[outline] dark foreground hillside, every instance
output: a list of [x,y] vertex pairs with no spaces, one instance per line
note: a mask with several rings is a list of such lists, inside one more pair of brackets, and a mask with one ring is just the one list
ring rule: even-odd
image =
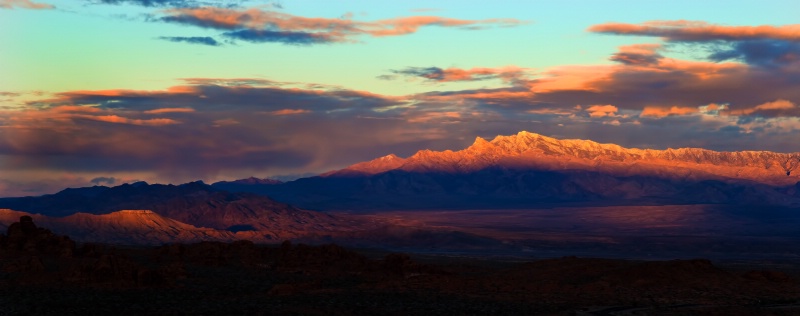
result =
[[795,315],[800,313],[800,284],[794,274],[775,271],[721,268],[706,260],[636,261],[567,257],[520,263],[473,259],[437,257],[417,257],[395,253],[357,252],[334,245],[311,246],[286,242],[278,246],[263,246],[244,241],[230,243],[204,242],[193,244],[176,244],[147,248],[116,247],[90,244],[77,245],[70,239],[35,226],[30,217],[24,217],[0,237],[0,313],[6,315],[148,315],[228,314],[249,315],[346,315],[369,314],[396,315],[509,314],[612,315],[620,313],[654,315]]

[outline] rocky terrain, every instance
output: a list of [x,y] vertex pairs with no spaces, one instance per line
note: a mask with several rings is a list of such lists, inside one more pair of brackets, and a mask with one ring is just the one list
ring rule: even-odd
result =
[[149,314],[172,315],[199,314],[312,315],[360,315],[365,314],[410,315],[494,314],[609,315],[631,313],[654,315],[790,315],[800,312],[800,287],[795,270],[782,272],[751,267],[745,268],[724,268],[704,259],[657,261],[635,261],[570,257],[524,261],[499,261],[349,250],[332,244],[313,246],[284,242],[278,246],[261,246],[248,241],[174,244],[145,248],[115,247],[89,243],[81,244],[37,226],[30,217],[25,216],[7,228],[7,234],[0,234],[0,303],[2,315],[134,315]]

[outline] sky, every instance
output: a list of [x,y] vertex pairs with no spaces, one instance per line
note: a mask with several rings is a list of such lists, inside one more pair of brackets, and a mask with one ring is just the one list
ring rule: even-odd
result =
[[524,130],[558,138],[579,138],[631,147],[656,149],[698,147],[724,151],[757,150],[800,152],[800,3],[796,1],[643,1],[637,0],[491,1],[115,0],[0,0],[0,197],[51,194],[65,188],[143,181],[154,183],[212,182],[250,177],[276,177],[320,173],[392,153],[405,157],[421,149],[458,150],[469,146],[476,137],[491,138]]

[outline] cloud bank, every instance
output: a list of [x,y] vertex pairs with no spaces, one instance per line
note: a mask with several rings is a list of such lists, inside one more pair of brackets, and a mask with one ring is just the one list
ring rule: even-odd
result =
[[517,26],[528,22],[512,19],[498,19],[466,20],[433,16],[416,16],[370,21],[356,21],[349,15],[339,18],[305,17],[274,11],[269,11],[258,8],[241,9],[214,7],[191,7],[165,9],[159,21],[225,31],[222,35],[231,39],[260,43],[268,42],[295,45],[303,45],[358,42],[360,37],[381,37],[406,35],[418,32],[420,28],[431,27],[458,28],[464,30],[474,30],[492,27]]

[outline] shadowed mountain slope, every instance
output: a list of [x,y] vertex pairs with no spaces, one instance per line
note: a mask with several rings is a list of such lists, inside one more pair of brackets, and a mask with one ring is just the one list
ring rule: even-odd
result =
[[[113,227],[114,219],[124,214],[130,219],[135,215],[150,220],[134,221],[125,221],[125,225],[132,225],[144,230],[149,229],[146,223],[157,223],[165,224],[160,226],[182,230],[183,226],[162,221],[173,221],[182,225],[189,225],[188,230],[199,227],[239,234],[239,238],[257,239],[290,238],[312,234],[318,235],[330,232],[345,232],[364,228],[367,223],[348,218],[343,218],[313,211],[304,210],[258,195],[247,193],[232,193],[221,191],[201,182],[194,182],[181,185],[151,185],[140,182],[113,187],[97,187],[67,189],[55,194],[38,197],[10,198],[0,199],[0,208],[10,209],[53,217],[70,217],[70,224],[78,217],[88,218],[83,222],[105,222]],[[120,213],[121,210],[150,210],[145,213]],[[233,238],[226,235],[220,238],[227,239]],[[116,230],[120,234],[124,234],[124,230]],[[196,238],[201,241],[210,238]],[[104,215],[99,217],[91,215]]]

